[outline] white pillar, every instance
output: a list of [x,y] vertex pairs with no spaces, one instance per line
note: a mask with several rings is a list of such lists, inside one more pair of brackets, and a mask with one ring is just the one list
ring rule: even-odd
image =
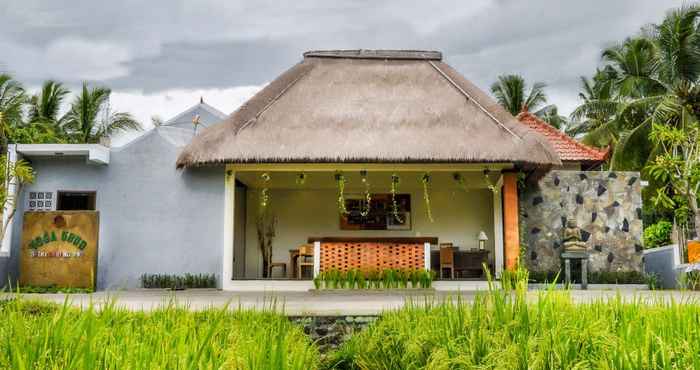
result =
[[320,264],[321,242],[319,241],[314,241],[313,268],[313,276],[314,278],[318,276],[320,272]]
[[[13,219],[8,219],[13,207],[21,208],[17,203],[20,196],[17,192],[17,185],[16,181],[11,181],[7,186],[7,195],[11,202],[7,202],[6,207],[2,212],[2,225],[7,225],[6,231],[3,239],[0,243],[0,257],[6,257],[10,256],[13,228]],[[9,167],[15,164],[17,160],[16,144],[9,144],[7,156],[8,166]],[[22,217],[16,213],[14,217]]]
[[223,236],[222,271],[221,278],[223,290],[233,290],[233,261],[234,227],[235,195],[235,172],[227,167],[225,171],[224,214]]
[[493,193],[493,209],[494,231],[494,261],[495,275],[498,279],[502,273],[504,264],[504,251],[503,226],[502,190],[503,177],[500,175],[497,185],[499,191]]
[[430,271],[431,267],[431,245],[429,242],[425,242],[424,245],[424,267],[426,271]]

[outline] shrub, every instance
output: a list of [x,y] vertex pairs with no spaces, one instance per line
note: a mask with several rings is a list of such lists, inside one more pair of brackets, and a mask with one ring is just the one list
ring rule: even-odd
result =
[[165,274],[144,274],[140,277],[142,288],[169,289],[205,288],[216,288],[217,284],[215,274],[192,274],[188,273],[183,275]]
[[316,289],[339,289],[343,288],[352,289],[371,289],[422,288],[426,289],[431,287],[434,276],[432,271],[420,270],[396,269],[374,270],[364,271],[357,269],[353,269],[346,272],[341,272],[336,269],[319,273],[314,279],[314,285]]
[[673,226],[670,222],[663,220],[644,228],[644,234],[643,232],[644,246],[647,249],[667,245],[671,243],[671,234]]

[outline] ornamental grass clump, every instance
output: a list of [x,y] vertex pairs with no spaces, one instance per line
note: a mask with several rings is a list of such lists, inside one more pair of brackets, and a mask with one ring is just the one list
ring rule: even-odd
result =
[[431,288],[434,277],[434,272],[419,269],[395,269],[373,270],[365,271],[358,269],[351,269],[346,272],[342,272],[336,269],[320,272],[313,280],[315,289],[405,289],[418,288],[427,289]]
[[81,311],[72,307],[67,303],[46,308],[46,304],[38,304],[19,298],[0,305],[0,344],[0,368],[5,369],[263,369],[312,369],[318,366],[318,351],[301,329],[282,316],[270,310],[256,312],[245,310],[212,309],[198,312],[176,307],[173,303],[152,312],[131,312],[118,308],[113,301],[97,309],[93,304]]
[[324,360],[323,368],[334,369],[579,369],[589,368],[612,369],[700,369],[700,306],[696,302],[635,298],[625,299],[621,296],[580,304],[575,303],[569,291],[548,290],[528,293],[526,285],[521,284],[528,276],[514,274],[503,290],[491,285],[490,291],[476,296],[474,302],[465,302],[459,297],[438,303],[424,298],[411,300],[400,310],[385,313],[378,321],[350,339]]

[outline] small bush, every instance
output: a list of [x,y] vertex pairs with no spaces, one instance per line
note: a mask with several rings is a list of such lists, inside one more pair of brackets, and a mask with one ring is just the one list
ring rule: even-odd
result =
[[190,274],[188,273],[183,275],[163,274],[144,274],[140,277],[142,288],[169,289],[179,289],[202,288],[217,288],[216,274]]
[[671,240],[672,225],[669,221],[662,220],[645,228],[643,233],[644,245],[646,249],[658,247],[670,244]]
[[[610,271],[588,272],[588,284],[647,284],[654,287],[657,285],[657,277],[640,272],[631,270],[629,271]],[[529,271],[529,281],[536,283],[551,283],[555,281],[559,283],[563,282],[565,278],[563,271]],[[572,279],[580,277],[578,276],[572,276]]]
[[54,285],[47,286],[22,286],[18,288],[20,293],[28,293],[39,294],[54,293],[71,294],[92,293],[94,289],[86,288],[82,288],[62,287]]
[[393,289],[400,288],[404,289],[411,288],[430,288],[434,279],[432,271],[420,270],[396,269],[376,270],[364,271],[355,269],[344,272],[334,269],[322,272],[314,278],[314,285],[316,289]]

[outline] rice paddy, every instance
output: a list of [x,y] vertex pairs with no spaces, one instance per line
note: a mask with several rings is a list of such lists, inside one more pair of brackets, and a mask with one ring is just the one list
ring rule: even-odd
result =
[[576,305],[567,291],[543,290],[535,302],[525,300],[525,287],[516,285],[516,289],[493,289],[470,302],[457,299],[442,303],[410,302],[401,310],[388,312],[363,331],[356,333],[337,350],[321,355],[316,344],[285,317],[272,311],[216,309],[196,312],[170,305],[147,313],[122,310],[113,302],[98,309],[91,307],[80,311],[67,305],[50,305],[18,299],[0,303],[0,368],[5,369],[399,369],[679,369],[700,368],[700,305],[690,302],[676,302],[667,300],[625,301],[621,297]]

